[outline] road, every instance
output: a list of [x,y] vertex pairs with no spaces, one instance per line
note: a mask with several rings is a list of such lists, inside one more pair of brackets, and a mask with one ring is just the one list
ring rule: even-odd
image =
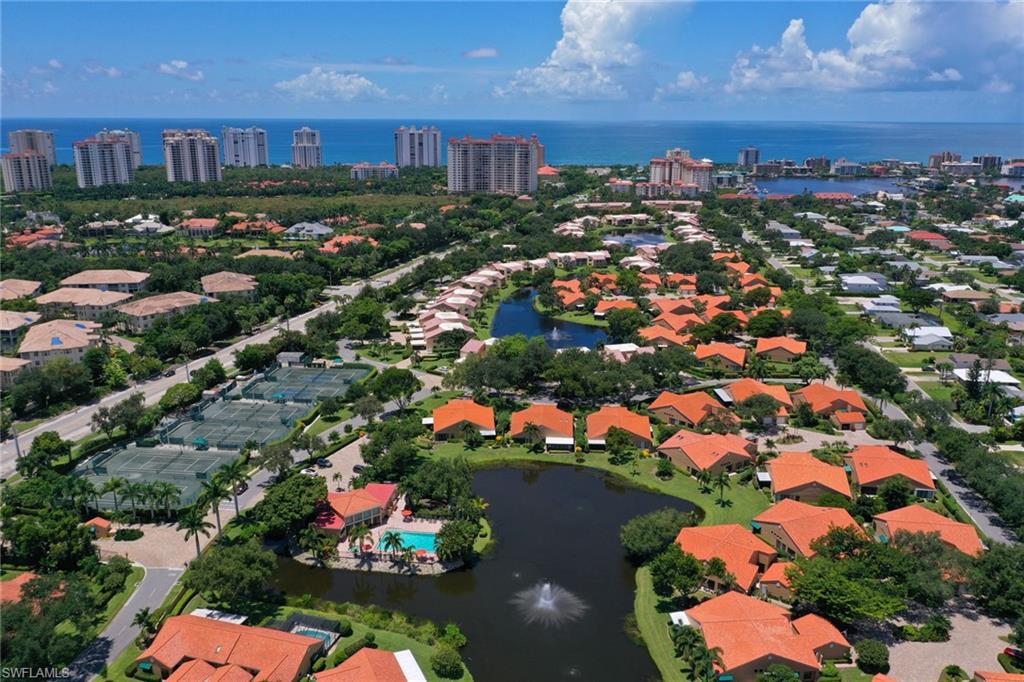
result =
[[216,357],[225,367],[233,366],[235,352],[251,344],[269,342],[282,327],[303,332],[307,322],[318,315],[336,309],[338,304],[333,298],[353,297],[368,284],[376,289],[386,286],[414,268],[427,257],[443,258],[456,247],[443,252],[419,257],[397,268],[379,274],[369,280],[362,280],[351,284],[328,287],[325,292],[332,300],[279,324],[268,327],[208,357],[195,360],[175,368],[173,376],[161,377],[106,396],[102,400],[59,415],[17,435],[17,447],[15,438],[9,438],[0,445],[0,478],[7,478],[14,472],[18,447],[25,451],[36,436],[45,431],[55,431],[66,440],[78,441],[94,431],[91,422],[92,416],[100,406],[112,406],[136,392],[142,392],[147,404],[153,404],[173,385],[187,381],[191,370]]
[[139,632],[139,628],[131,624],[136,613],[143,608],[156,609],[162,604],[167,595],[182,573],[182,569],[161,569],[149,568],[129,599],[101,635],[88,646],[70,666],[70,677],[66,678],[78,682],[83,682],[97,675],[106,666],[112,663],[123,650],[130,645]]

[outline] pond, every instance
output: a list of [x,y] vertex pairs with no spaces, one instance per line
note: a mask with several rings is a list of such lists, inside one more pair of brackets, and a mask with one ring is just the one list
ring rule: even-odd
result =
[[655,246],[666,243],[669,241],[663,232],[630,232],[622,234],[607,234],[602,236],[603,241],[609,241],[624,245],[633,247],[642,246]]
[[542,336],[549,347],[556,349],[578,347],[595,348],[606,341],[608,335],[603,328],[555,319],[542,314],[535,309],[534,302],[537,295],[535,290],[526,289],[518,292],[500,304],[493,320],[491,331],[492,335],[499,338],[519,334],[529,337]]
[[847,192],[854,195],[873,194],[879,191],[894,193],[911,193],[913,189],[896,184],[894,179],[880,178],[826,179],[809,177],[801,178],[758,179],[754,182],[758,188],[772,194],[800,194],[804,192]]
[[[273,586],[294,595],[309,594],[334,601],[351,601],[393,609],[440,623],[457,622],[470,641],[462,653],[476,680],[491,682],[580,679],[601,682],[658,680],[658,672],[644,647],[630,640],[623,629],[626,617],[633,613],[634,567],[625,559],[618,537],[620,526],[633,517],[668,505],[687,512],[695,507],[686,501],[637,489],[589,468],[559,465],[537,465],[526,468],[500,468],[477,471],[473,490],[490,502],[488,513],[497,543],[494,553],[471,568],[434,577],[375,574],[313,568],[287,558],[281,560]],[[518,594],[547,581],[553,587],[540,592],[561,600],[568,611],[584,606],[575,621],[554,624],[531,618],[512,604]]]

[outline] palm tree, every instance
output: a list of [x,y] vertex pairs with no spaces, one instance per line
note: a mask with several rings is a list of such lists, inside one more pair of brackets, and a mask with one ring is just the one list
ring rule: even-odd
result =
[[231,492],[226,484],[220,477],[215,476],[212,478],[202,482],[202,491],[200,497],[201,502],[200,506],[209,505],[215,513],[217,532],[221,533],[221,520],[219,512],[219,503],[231,496]]
[[127,481],[124,487],[123,495],[131,504],[132,513],[133,519],[137,517],[137,512],[136,503],[142,501],[145,494],[143,483]]
[[720,647],[708,648],[702,641],[702,646],[694,652],[693,659],[691,665],[691,678],[696,682],[715,682],[718,678],[718,674],[715,669],[715,665],[723,666]]
[[747,364],[746,371],[746,376],[756,379],[763,379],[768,375],[769,369],[767,364],[763,357],[755,354],[750,359]]
[[232,495],[237,516],[240,512],[237,489],[240,484],[245,482],[248,478],[247,466],[239,459],[237,459],[232,462],[223,466],[220,470],[219,475],[222,481],[229,486]]
[[210,538],[210,531],[214,526],[206,520],[201,509],[197,506],[193,506],[183,515],[179,519],[177,530],[181,530],[185,531],[185,541],[193,537],[195,540],[197,559],[200,554],[199,534]]
[[349,544],[350,548],[354,546],[360,547],[364,544],[371,544],[373,537],[372,532],[369,527],[364,524],[358,524],[349,531]]
[[381,545],[384,550],[394,555],[400,552],[405,548],[401,535],[398,531],[390,530],[383,534],[381,541]]
[[113,493],[115,512],[120,512],[118,494],[123,492],[126,483],[125,479],[118,477],[114,477],[107,480],[103,485],[101,494]]
[[171,506],[177,507],[180,501],[181,492],[181,488],[168,482],[163,481],[159,481],[154,484],[154,496],[158,504],[163,504],[166,518],[170,518]]
[[731,487],[731,481],[728,472],[721,470],[714,477],[713,483],[719,492],[719,503],[724,505],[724,490]]
[[412,547],[406,547],[401,550],[401,561],[405,564],[411,568],[415,557],[415,553]]
[[159,495],[160,493],[158,482],[144,484],[143,490],[145,502],[149,509],[151,518],[151,522],[155,520],[156,508],[161,502]]
[[77,505],[81,505],[84,513],[87,515],[91,503],[98,510],[98,503],[97,498],[100,490],[90,481],[84,478],[75,478],[72,484],[72,495]]
[[697,475],[697,480],[702,491],[705,491],[709,489],[711,484],[712,476],[709,470],[703,468]]
[[678,626],[672,628],[671,636],[676,656],[680,658],[687,666],[692,667],[694,656],[697,651],[704,646],[704,640],[699,630],[691,626]]
[[149,607],[144,607],[137,612],[134,616],[131,625],[139,627],[140,631],[140,635],[143,639],[147,639],[154,627],[154,615]]
[[523,427],[522,433],[526,440],[533,445],[537,445],[540,441],[542,434],[541,428],[536,424],[532,422],[527,422]]
[[337,471],[332,474],[332,479],[335,483],[336,491],[341,492],[343,488],[342,487],[342,483],[344,479],[344,475],[340,472]]

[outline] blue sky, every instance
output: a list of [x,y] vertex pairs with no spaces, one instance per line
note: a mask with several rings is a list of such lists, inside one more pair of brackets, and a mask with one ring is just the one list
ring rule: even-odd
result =
[[377,118],[457,118],[916,121],[1024,121],[1024,2],[619,2],[615,1],[414,3],[6,2],[1,3],[4,117],[171,116],[223,116]]

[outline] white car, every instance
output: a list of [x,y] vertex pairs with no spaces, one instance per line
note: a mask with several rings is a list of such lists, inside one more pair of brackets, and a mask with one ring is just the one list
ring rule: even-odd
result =
[[311,476],[315,476],[314,477],[319,475],[316,469],[312,468],[305,468],[300,472],[304,475]]

